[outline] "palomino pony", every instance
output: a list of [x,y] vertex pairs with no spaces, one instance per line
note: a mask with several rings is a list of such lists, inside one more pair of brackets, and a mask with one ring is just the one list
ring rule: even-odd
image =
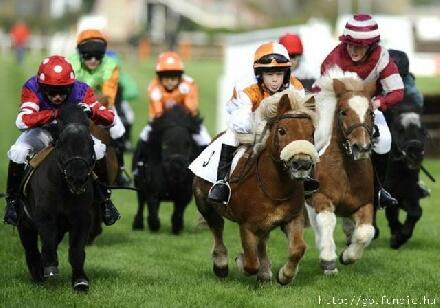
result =
[[[416,224],[422,214],[422,209],[420,206],[420,200],[421,196],[418,186],[420,169],[424,154],[424,148],[426,137],[426,130],[422,123],[421,118],[422,108],[416,105],[405,97],[403,101],[391,109],[388,115],[390,124],[390,129],[392,137],[392,146],[384,183],[386,188],[398,201],[398,207],[386,207],[385,212],[391,232],[390,247],[396,249],[400,247],[410,239],[413,233]],[[399,210],[405,211],[407,215],[403,223],[399,222]]]
[[346,236],[348,245],[339,258],[342,264],[351,264],[360,258],[364,249],[370,242],[374,235],[373,219],[374,209],[374,175],[370,155],[372,147],[373,123],[374,115],[370,98],[375,90],[375,82],[365,83],[353,73],[344,72],[335,68],[317,82],[321,90],[315,97],[319,123],[315,135],[316,146],[320,151],[320,160],[315,169],[315,177],[320,181],[320,188],[311,198],[306,205],[309,215],[310,222],[315,232],[316,244],[320,254],[320,265],[325,274],[336,273],[336,249],[333,234],[336,223],[336,215],[344,217],[344,225],[343,229]]
[[[65,105],[60,108],[60,114],[58,119],[59,135],[56,141],[54,149],[34,172],[28,183],[28,193],[24,200],[26,204],[21,210],[18,228],[21,241],[25,250],[27,265],[34,280],[40,281],[46,278],[50,278],[58,274],[58,266],[57,247],[63,238],[65,233],[69,231],[69,259],[72,269],[72,285],[75,290],[87,290],[89,286],[89,280],[84,271],[85,249],[91,224],[94,198],[92,171],[95,163],[95,154],[89,128],[89,119],[78,105]],[[38,236],[41,240],[41,254],[38,247]]]
[[[148,216],[147,220],[150,231],[156,232],[160,229],[159,208],[161,201],[171,201],[175,204],[171,220],[173,234],[178,234],[183,230],[184,224],[183,217],[184,211],[192,198],[192,188],[193,175],[188,168],[189,163],[198,155],[199,149],[192,136],[198,132],[202,120],[199,116],[195,117],[180,105],[176,105],[151,123],[151,133],[147,143],[138,143],[133,160],[133,168],[138,167],[134,175],[134,181],[137,188],[138,209],[133,222],[133,230],[139,230],[144,228],[143,215],[145,201],[148,206]],[[139,148],[143,146],[147,149]]]
[[[249,275],[257,274],[258,281],[270,281],[272,277],[271,264],[266,251],[266,245],[270,231],[281,225],[289,240],[288,260],[279,271],[277,277],[280,284],[287,284],[293,279],[298,269],[298,265],[306,249],[306,245],[303,239],[304,217],[304,192],[301,180],[308,177],[318,157],[312,142],[316,115],[302,103],[294,92],[283,92],[264,99],[256,113],[257,119],[261,119],[263,129],[258,143],[244,154],[250,158],[241,157],[230,179],[232,195],[228,206],[209,203],[207,197],[211,184],[199,177],[195,178],[193,188],[197,207],[205,219],[214,237],[214,244],[212,252],[214,273],[219,277],[226,277],[228,273],[228,262],[227,249],[223,241],[224,217],[239,224],[243,253],[237,256],[236,261],[239,270]],[[313,103],[313,98],[308,103]]]

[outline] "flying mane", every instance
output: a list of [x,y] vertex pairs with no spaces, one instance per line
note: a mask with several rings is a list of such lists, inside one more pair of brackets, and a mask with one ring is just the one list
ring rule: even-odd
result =
[[315,95],[316,108],[317,116],[319,120],[319,124],[315,131],[315,146],[319,151],[329,144],[332,132],[334,116],[337,104],[337,100],[334,92],[333,83],[333,79],[337,79],[343,81],[346,85],[347,89],[351,88],[355,89],[362,81],[356,73],[343,71],[340,67],[334,66],[318,79],[315,84],[322,90]]

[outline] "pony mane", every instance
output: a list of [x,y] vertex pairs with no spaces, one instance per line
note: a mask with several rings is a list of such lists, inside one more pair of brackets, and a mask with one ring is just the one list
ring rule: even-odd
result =
[[358,90],[363,86],[363,82],[357,74],[353,72],[343,71],[339,66],[334,66],[329,70],[315,82],[315,85],[319,87],[320,91],[315,96],[316,108],[317,116],[319,120],[319,124],[316,129],[314,134],[315,140],[315,147],[319,150],[325,147],[330,141],[332,133],[334,117],[337,105],[337,100],[333,86],[333,79],[337,79],[343,82],[348,90]]
[[89,125],[89,119],[80,106],[76,104],[64,104],[60,106],[59,111],[59,116],[58,118],[62,125],[64,126],[73,123],[75,123],[87,126]]
[[257,154],[263,150],[265,146],[267,138],[269,135],[269,131],[267,131],[262,135],[268,121],[278,115],[277,112],[278,104],[283,95],[287,94],[291,105],[291,110],[287,113],[303,113],[309,115],[311,118],[314,126],[316,127],[317,121],[316,113],[310,108],[306,104],[311,95],[304,97],[296,89],[288,89],[274,94],[262,100],[255,112],[254,125],[254,129],[256,136],[256,142],[254,146],[254,153]]
[[203,119],[199,115],[193,116],[181,105],[175,105],[165,112],[151,123],[152,132],[160,134],[163,130],[169,127],[170,125],[175,126],[181,126],[186,127],[192,134],[196,133]]

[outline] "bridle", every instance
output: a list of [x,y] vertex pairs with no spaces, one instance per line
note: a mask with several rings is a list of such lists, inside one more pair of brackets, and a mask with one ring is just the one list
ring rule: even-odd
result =
[[[352,147],[349,142],[350,138],[350,134],[357,128],[361,128],[365,129],[372,143],[374,143],[375,139],[379,136],[377,127],[373,124],[374,125],[369,125],[366,123],[356,123],[352,125],[347,128],[344,128],[343,121],[343,117],[344,117],[339,111],[338,116],[338,125],[343,137],[342,145],[347,155],[351,156],[352,154],[353,156],[353,151]],[[374,123],[374,112],[371,113],[372,119],[371,123]]]
[[[270,156],[273,162],[280,166],[283,171],[287,170],[288,166],[287,166],[286,162],[274,156],[273,157],[273,153],[279,153],[279,140],[277,132],[279,127],[279,122],[284,119],[311,119],[311,116],[305,113],[288,113],[276,116],[268,120],[262,132],[261,136],[265,136],[267,131],[271,129],[275,124],[275,135],[272,140],[270,152]],[[268,198],[272,201],[279,202],[287,201],[293,196],[294,190],[288,192],[285,196],[277,198],[278,197],[272,197],[264,186],[265,186],[260,172],[260,163],[261,151],[256,157],[248,159],[244,167],[244,171],[235,179],[229,181],[230,184],[235,183],[239,183],[243,181],[250,173],[254,160],[256,163],[256,174],[258,185],[260,189],[264,194]]]
[[[71,163],[75,161],[79,161],[83,163],[87,168],[87,180],[91,176],[96,162],[96,157],[93,146],[94,144],[93,140],[90,136],[90,139],[91,159],[88,159],[81,156],[76,155],[69,158],[63,161],[61,157],[61,153],[58,154],[57,165],[65,180],[68,185],[70,192],[74,194],[79,194],[84,192],[87,181],[84,182],[81,188],[77,192],[74,188],[74,185],[71,183],[68,168]],[[63,130],[68,127],[76,124],[68,124]]]

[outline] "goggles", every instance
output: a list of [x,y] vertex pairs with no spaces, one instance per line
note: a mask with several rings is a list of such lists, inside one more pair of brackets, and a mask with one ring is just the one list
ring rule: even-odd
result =
[[268,64],[275,63],[282,64],[286,64],[290,62],[290,60],[281,55],[277,54],[271,54],[262,57],[255,62],[255,63],[262,64]]
[[93,58],[94,58],[98,61],[101,61],[103,59],[104,55],[104,53],[97,53],[83,52],[85,53],[81,53],[81,58],[84,60],[89,60]]
[[72,85],[64,85],[58,86],[50,85],[40,84],[40,86],[44,94],[45,94],[48,96],[54,96],[58,95],[63,96],[68,96],[70,93],[72,89]]

